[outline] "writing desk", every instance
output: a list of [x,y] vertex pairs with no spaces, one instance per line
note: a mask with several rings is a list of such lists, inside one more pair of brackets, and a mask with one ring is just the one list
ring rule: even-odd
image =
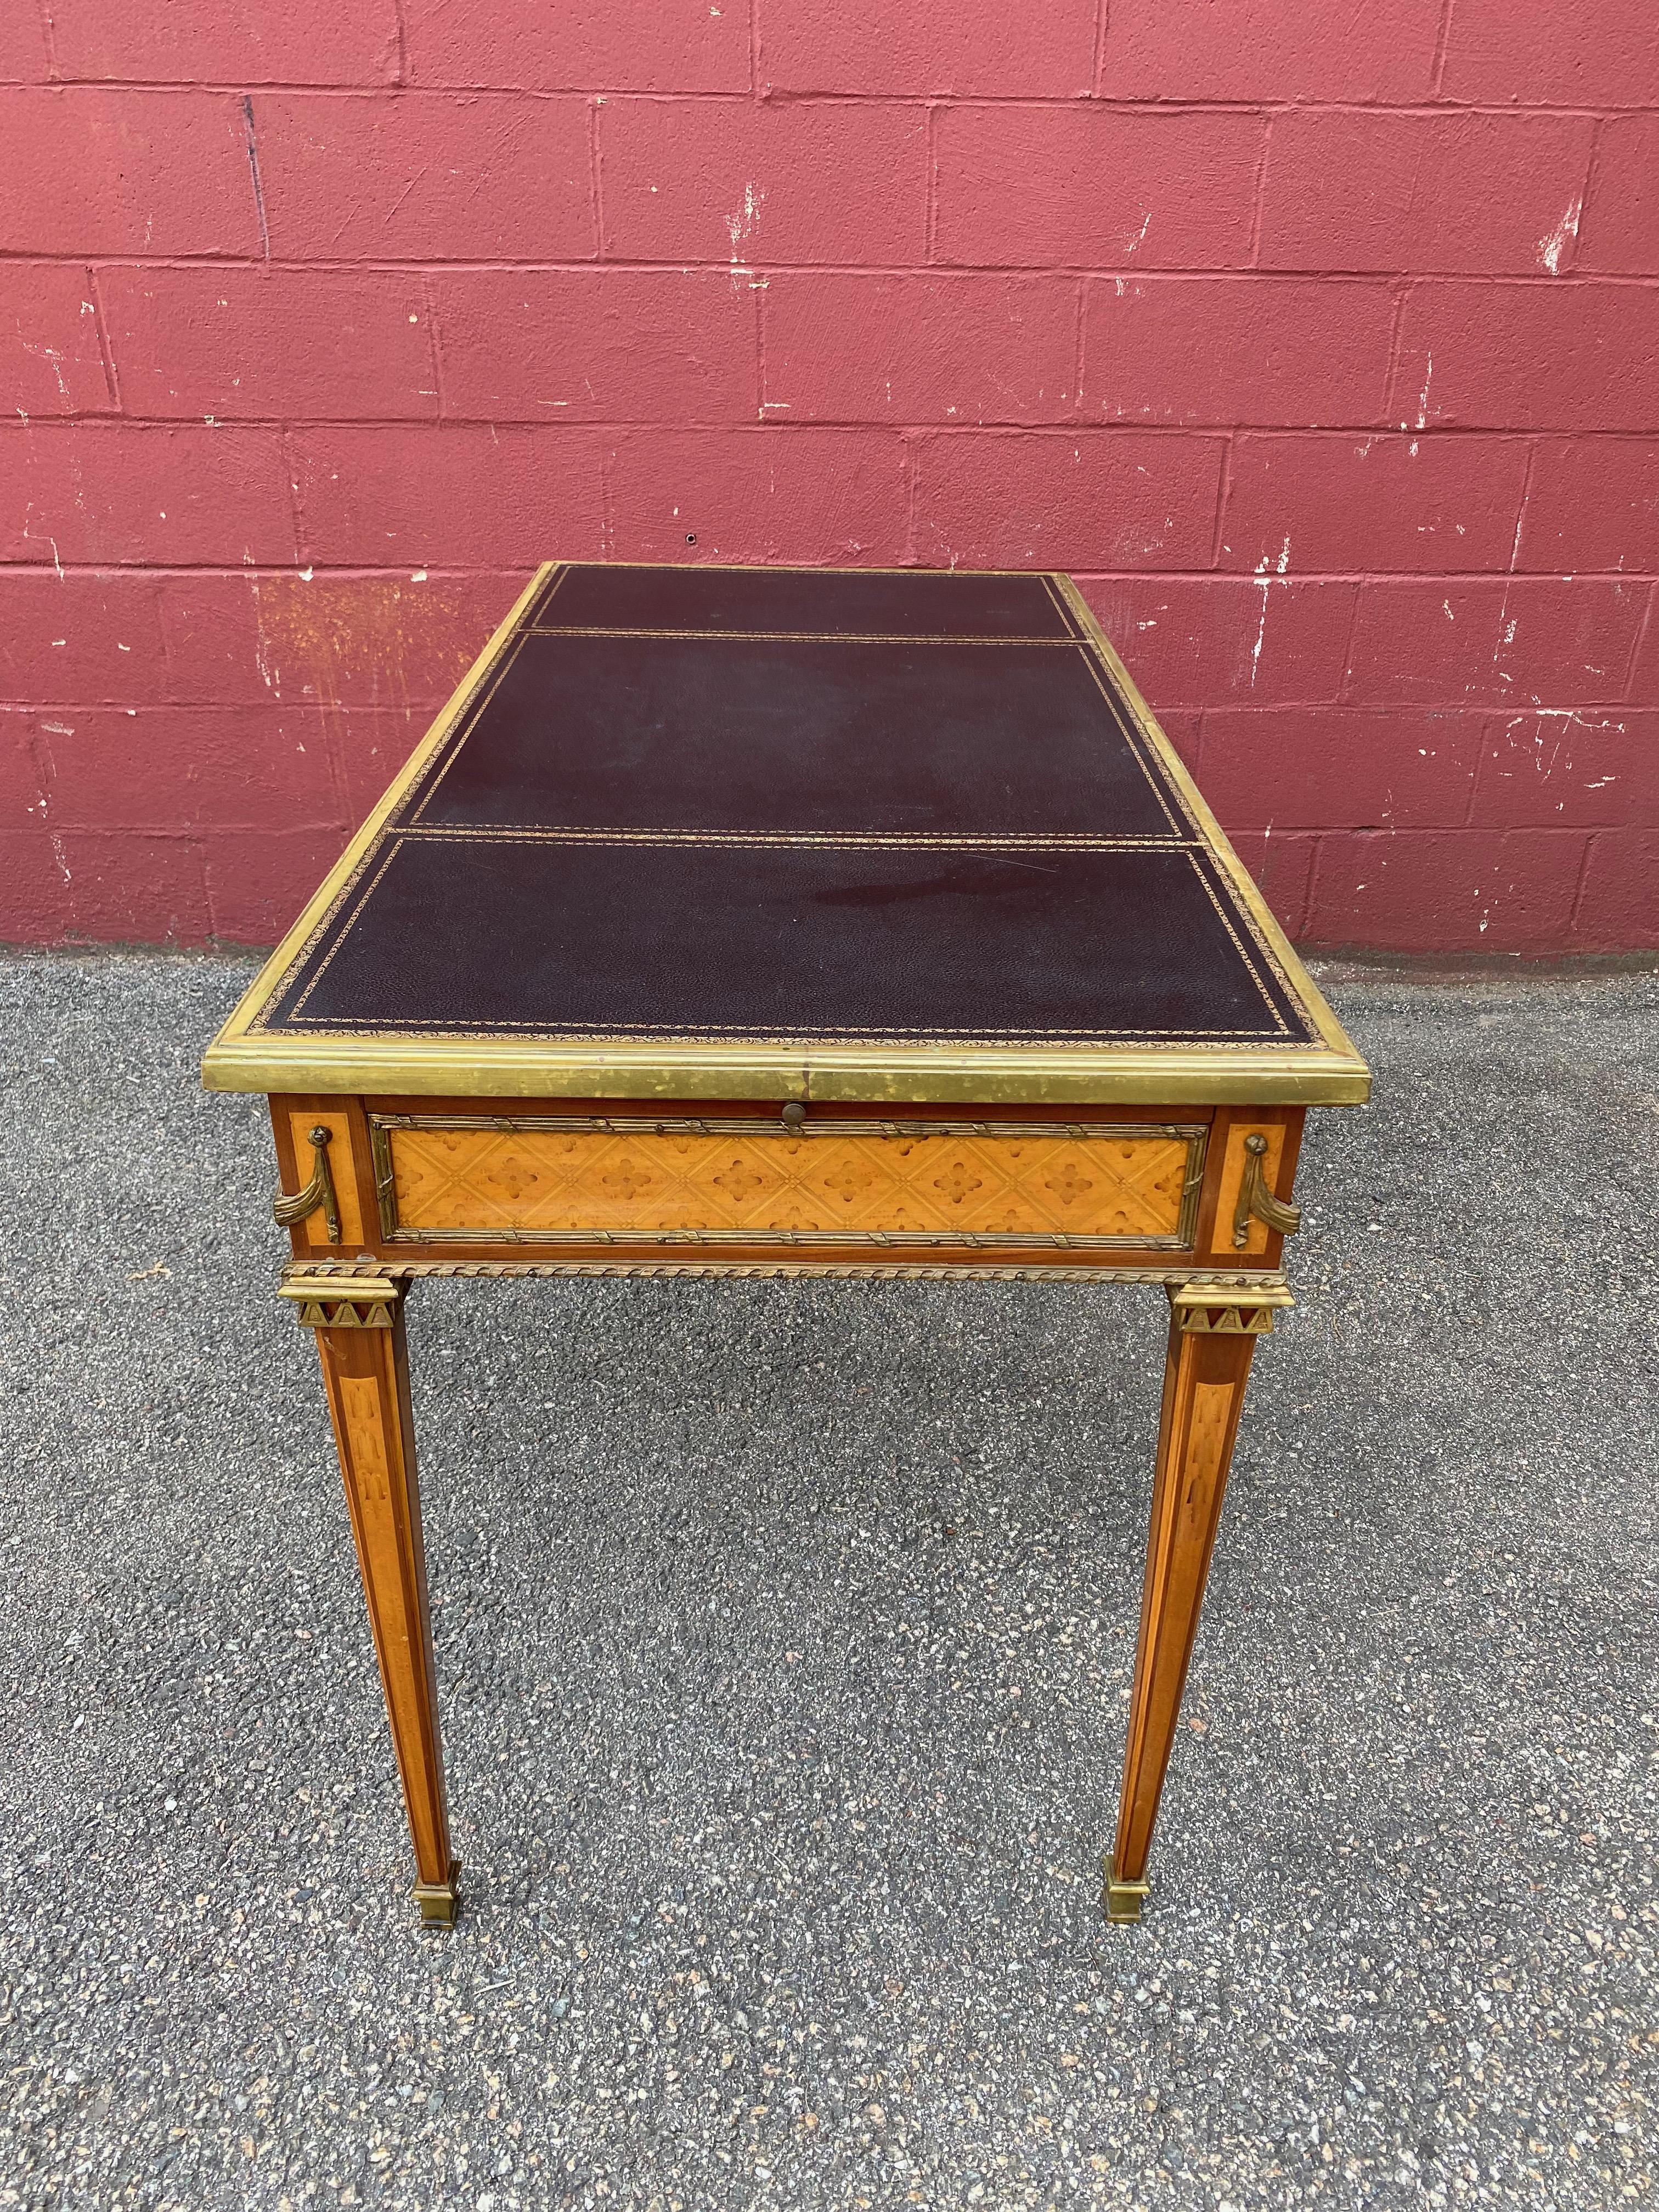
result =
[[1124,1783],[1103,1903],[1112,1920],[1134,1920],[1254,1346],[1291,1300],[1279,1263],[1305,1108],[1364,1099],[1368,1072],[1284,938],[1074,586],[1063,575],[548,565],[540,570],[205,1056],[209,1087],[268,1093],[291,1257],[279,1293],[316,1334],[428,1922],[456,1913],[403,1321],[408,1285],[422,1275],[969,1276],[1164,1285],[1170,1325]]

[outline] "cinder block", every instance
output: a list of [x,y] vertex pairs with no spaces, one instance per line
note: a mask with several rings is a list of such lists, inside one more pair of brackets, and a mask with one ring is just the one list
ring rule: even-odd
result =
[[1264,269],[1559,273],[1573,267],[1578,222],[1595,126],[1589,117],[1460,113],[1403,114],[1352,108],[1316,110],[1291,108],[1274,116],[1264,177],[1258,261]]
[[[103,5],[94,0],[56,1],[52,14],[58,66],[67,77],[144,82],[206,82],[235,87],[267,82],[370,84],[394,80],[399,58],[396,0],[282,0],[282,5],[226,5],[223,0],[168,0],[166,5]],[[27,14],[29,10],[12,4],[4,14]]]
[[1303,934],[1319,840],[1307,834],[1243,830],[1236,834],[1229,830],[1229,839],[1283,929],[1294,942]]
[[43,825],[46,817],[46,765],[37,749],[37,717],[29,712],[0,707],[0,824],[11,830]]
[[1208,707],[1232,700],[1261,703],[1334,702],[1342,684],[1358,587],[1351,582],[1206,577],[1079,578],[1091,607],[1155,712],[1177,705]]
[[1394,301],[1382,283],[1246,275],[1234,277],[1134,277],[1091,280],[1085,292],[1082,411],[1097,419],[1203,424],[1372,426],[1382,422]]
[[155,580],[167,658],[167,697],[183,705],[273,707],[282,698],[277,663],[266,653],[259,616],[262,579],[255,573],[165,574]]
[[352,705],[405,708],[428,720],[446,700],[521,588],[523,578],[501,574],[416,580],[414,574],[357,575],[290,571],[167,575],[158,580],[171,697],[184,703],[293,708],[313,702],[331,713]]
[[1332,833],[1322,838],[1304,936],[1312,949],[1357,948],[1416,953],[1458,952],[1546,954],[1565,945],[1587,841],[1583,832],[1538,830],[1511,832],[1406,830]]
[[300,93],[261,94],[252,101],[271,253],[286,259],[569,259],[596,252],[586,102],[495,93],[396,92],[343,98]]
[[902,565],[907,556],[908,502],[903,445],[891,430],[769,427],[728,431],[642,431],[618,441],[611,463],[614,556],[621,559]]
[[1659,700],[1659,585],[1655,585],[1649,595],[1649,608],[1631,667],[1626,696],[1638,703],[1652,703]]
[[1262,117],[1242,112],[1202,111],[1163,114],[1080,106],[999,104],[943,108],[936,131],[935,259],[976,265],[1185,268],[1242,267],[1249,262],[1256,176],[1267,130]]
[[404,0],[410,79],[418,85],[517,87],[537,89],[623,90],[695,92],[748,91],[750,81],[749,9],[728,0],[653,0],[645,7],[594,6],[590,0],[540,0],[537,7],[501,6],[497,0]]
[[232,620],[244,666],[249,665],[249,644],[266,693],[285,703],[318,702],[342,727],[347,711],[380,709],[412,719],[412,744],[453,691],[524,586],[525,573],[349,574],[319,568],[263,574],[253,578]]
[[6,262],[3,300],[0,300],[0,415],[22,417],[106,412],[113,408],[104,368],[95,301],[89,272],[84,266]]
[[1212,708],[1204,716],[1202,783],[1205,795],[1228,830],[1420,829],[1462,827],[1467,820],[1485,732],[1484,718],[1474,713],[1367,708]]
[[35,945],[61,942],[68,932],[73,909],[72,881],[66,877],[64,863],[48,831],[37,829],[19,831],[7,826],[0,834],[0,944]]
[[1650,274],[1659,270],[1659,115],[1647,113],[1606,118],[1601,125],[1593,172],[1580,228],[1576,269],[1583,273]]
[[1585,953],[1627,953],[1659,948],[1659,830],[1607,831],[1591,836],[1578,901],[1568,943],[1571,951]]
[[344,830],[272,829],[212,832],[204,839],[205,890],[211,915],[210,934],[220,942],[271,946],[285,935],[347,842]]
[[200,945],[210,933],[200,842],[189,836],[130,831],[67,830],[50,835],[49,848],[63,878],[62,927],[55,934],[70,940]]
[[0,426],[0,559],[15,562],[163,564],[289,561],[296,553],[284,459],[278,433],[270,428],[46,421]]
[[43,20],[38,9],[13,5],[0,11],[0,82],[37,82],[46,80],[50,68]]
[[533,428],[451,425],[422,428],[317,425],[295,435],[302,542],[307,559],[335,565],[525,568],[548,558],[595,559],[605,552],[602,478],[604,434],[581,426]]
[[1106,15],[1099,90],[1110,100],[1288,101],[1305,100],[1412,102],[1427,98],[1431,88],[1442,0],[1368,0],[1366,6],[1323,9],[1311,18],[1305,0],[1113,0]]
[[1527,464],[1527,441],[1518,438],[1304,434],[1242,434],[1234,441],[1222,531],[1221,566],[1275,573],[1382,570],[1485,571],[1508,568]]
[[735,286],[725,272],[605,269],[589,270],[474,270],[439,272],[431,278],[431,301],[437,327],[445,410],[448,416],[501,422],[653,421],[754,422],[757,407],[757,311],[747,283]]
[[1363,585],[1352,643],[1347,698],[1355,702],[1403,702],[1504,707],[1568,706],[1622,699],[1648,597],[1646,583],[1533,577],[1370,581]]
[[1096,25],[1095,0],[1029,0],[1019,9],[998,6],[991,0],[908,0],[905,5],[872,7],[855,0],[765,0],[758,13],[758,60],[761,87],[795,92],[1068,97],[1086,94],[1091,86]]
[[1480,827],[1659,828],[1659,709],[1624,706],[1513,714],[1488,717],[1471,819]]
[[1103,570],[1206,568],[1211,558],[1225,441],[1182,434],[1092,429],[1079,432],[949,432],[915,441],[915,540],[918,556],[927,564]]
[[1586,570],[1625,571],[1627,574],[1659,572],[1659,441],[1624,438],[1583,437],[1540,441],[1535,450],[1520,535],[1517,563],[1522,569],[1571,573]]
[[1065,419],[1072,414],[1077,286],[1065,278],[917,274],[896,276],[787,271],[771,276],[763,299],[763,410],[775,419],[884,422],[1000,422]]
[[605,251],[625,258],[726,262],[738,267],[806,263],[918,264],[927,258],[927,121],[926,108],[912,103],[607,100],[598,114]]
[[342,816],[320,716],[315,710],[266,708],[189,709],[172,706],[129,714],[118,708],[57,709],[33,716],[39,753],[46,771],[46,823],[54,829],[172,832],[205,826],[337,825]]
[[1569,11],[1557,0],[1458,0],[1450,11],[1442,84],[1443,98],[1478,104],[1547,105],[1614,108],[1659,105],[1659,18],[1650,8],[1625,0],[1576,0]]
[[133,706],[167,699],[167,676],[155,583],[149,574],[92,574],[15,568],[0,573],[0,698],[23,704],[108,701]]
[[0,206],[5,210],[5,243],[9,251],[71,255],[258,255],[260,241],[243,114],[229,94],[56,86],[0,91]]
[[1409,290],[1402,313],[1389,416],[1400,424],[1578,430],[1651,431],[1656,426],[1656,389],[1659,387],[1659,288],[1582,280],[1563,284],[1427,280]]
[[436,416],[439,404],[419,275],[393,271],[174,266],[106,269],[100,276],[123,404],[130,412],[148,416],[228,419]]

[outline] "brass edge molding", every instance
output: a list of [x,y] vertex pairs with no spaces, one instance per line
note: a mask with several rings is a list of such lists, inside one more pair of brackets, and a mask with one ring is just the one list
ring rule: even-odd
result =
[[1191,1141],[1208,1136],[1208,1122],[1031,1121],[946,1119],[928,1115],[890,1120],[843,1117],[820,1121],[775,1119],[756,1115],[654,1116],[647,1114],[605,1115],[394,1114],[370,1113],[370,1127],[465,1132],[612,1133],[621,1135],[732,1135],[799,1139],[860,1137],[886,1139],[936,1136],[974,1136],[1010,1139],[1168,1139]]
[[1051,573],[1020,568],[988,568],[959,571],[920,567],[915,564],[874,564],[841,568],[827,567],[821,563],[794,563],[764,562],[737,562],[674,560],[663,562],[608,561],[544,564],[547,568],[567,565],[625,571],[732,574],[779,574],[855,575],[949,576],[952,574],[1023,580],[1046,580]]
[[1370,1093],[1370,1069],[1309,974],[1169,738],[1072,577],[1055,571],[1054,583],[1114,678],[1135,721],[1202,828],[1237,891],[1285,969],[1314,1020],[1328,1048],[1340,1058],[1363,1087],[1346,1099],[1328,1103],[1364,1103]]
[[327,1152],[333,1134],[326,1126],[319,1125],[308,1131],[308,1141],[313,1148],[314,1164],[312,1177],[301,1191],[293,1194],[279,1192],[272,1202],[272,1217],[278,1226],[295,1228],[319,1209],[323,1210],[329,1243],[337,1244],[341,1242],[341,1225],[337,1200]]
[[706,1251],[721,1247],[884,1250],[915,1249],[1000,1251],[1080,1251],[1191,1250],[1193,1239],[1172,1235],[1122,1235],[1042,1231],[1013,1231],[735,1229],[526,1228],[507,1225],[398,1228],[386,1234],[385,1241],[422,1244],[602,1245],[619,1249],[686,1248]]
[[1315,1048],[1226,1045],[1050,1047],[722,1043],[687,1044],[535,1042],[465,1038],[447,1042],[337,1034],[309,1038],[223,1038],[209,1049],[202,1075],[206,1089],[234,1091],[591,1098],[597,1094],[621,1100],[758,1097],[866,1105],[1140,1104],[1158,1106],[1359,1103],[1369,1095],[1370,1074],[1352,1055]]
[[408,792],[416,785],[471,704],[478,688],[513,640],[522,620],[552,574],[563,564],[550,561],[540,564],[410,757],[368,816],[239,1003],[204,1057],[202,1076],[208,1089],[297,1089],[308,1087],[296,1083],[252,1084],[216,1079],[228,1048],[234,1048],[283,980],[287,970]]
[[1252,1133],[1244,1139],[1245,1158],[1233,1225],[1232,1243],[1235,1249],[1242,1250],[1248,1247],[1253,1218],[1282,1236],[1297,1234],[1302,1225],[1302,1211],[1298,1206],[1279,1200],[1268,1186],[1264,1165],[1268,1139],[1259,1133]]
[[[889,1249],[894,1246],[991,1250],[1191,1250],[1194,1241],[1210,1131],[1209,1123],[960,1121],[931,1118],[891,1121],[844,1119],[811,1122],[792,1103],[777,1121],[757,1116],[692,1117],[410,1115],[370,1113],[368,1119],[382,1240],[423,1243],[600,1243],[655,1248],[719,1245]],[[1176,1224],[1168,1235],[1071,1234],[1060,1231],[857,1231],[545,1229],[505,1226],[404,1228],[401,1225],[390,1132],[401,1128],[453,1132],[609,1133],[620,1135],[738,1134],[775,1140],[860,1137],[883,1141],[913,1137],[970,1135],[1006,1139],[1168,1139],[1187,1143],[1186,1169]]]

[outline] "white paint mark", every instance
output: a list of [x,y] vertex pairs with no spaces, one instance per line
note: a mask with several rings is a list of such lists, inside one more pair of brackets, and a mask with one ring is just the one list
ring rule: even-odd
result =
[[[1250,688],[1255,689],[1259,671],[1259,664],[1264,641],[1268,598],[1272,579],[1263,574],[1268,564],[1265,556],[1257,570],[1262,598],[1257,631],[1251,654]],[[1288,568],[1291,553],[1291,540],[1288,535],[1284,539],[1280,554],[1275,565],[1275,574],[1282,580]]]
[[67,736],[74,734],[73,726],[52,721],[44,721],[41,726],[46,730],[55,733]]
[[1425,383],[1420,392],[1418,419],[1416,428],[1420,430],[1425,428],[1428,424],[1429,396],[1431,384],[1433,363],[1431,351],[1426,356]]
[[411,572],[410,581],[418,583],[428,580],[428,572],[424,568]]
[[1579,194],[1570,203],[1557,227],[1537,243],[1540,264],[1553,276],[1559,274],[1561,257],[1571,242],[1577,238],[1582,210],[1583,198]]
[[1126,257],[1132,255],[1144,243],[1150,223],[1150,210],[1144,218],[1139,232],[1134,239],[1126,248]]
[[764,191],[750,181],[745,182],[743,207],[726,218],[731,245],[732,282],[734,289],[752,278],[752,270],[747,266],[747,258],[742,250],[755,233],[765,197]]

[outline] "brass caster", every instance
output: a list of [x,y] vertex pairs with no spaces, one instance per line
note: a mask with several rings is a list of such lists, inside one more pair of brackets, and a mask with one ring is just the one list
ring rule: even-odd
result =
[[413,1887],[412,1893],[419,1907],[422,1923],[425,1926],[453,1926],[456,1919],[459,1901],[458,1887],[460,1863],[453,1862],[448,1880],[442,1883],[428,1883],[417,1881]]
[[1109,1921],[1114,1924],[1133,1924],[1140,1920],[1143,1904],[1149,1892],[1150,1885],[1145,1879],[1136,1881],[1120,1881],[1115,1875],[1114,1856],[1109,1853],[1103,1859],[1103,1881],[1101,1899],[1102,1907]]

